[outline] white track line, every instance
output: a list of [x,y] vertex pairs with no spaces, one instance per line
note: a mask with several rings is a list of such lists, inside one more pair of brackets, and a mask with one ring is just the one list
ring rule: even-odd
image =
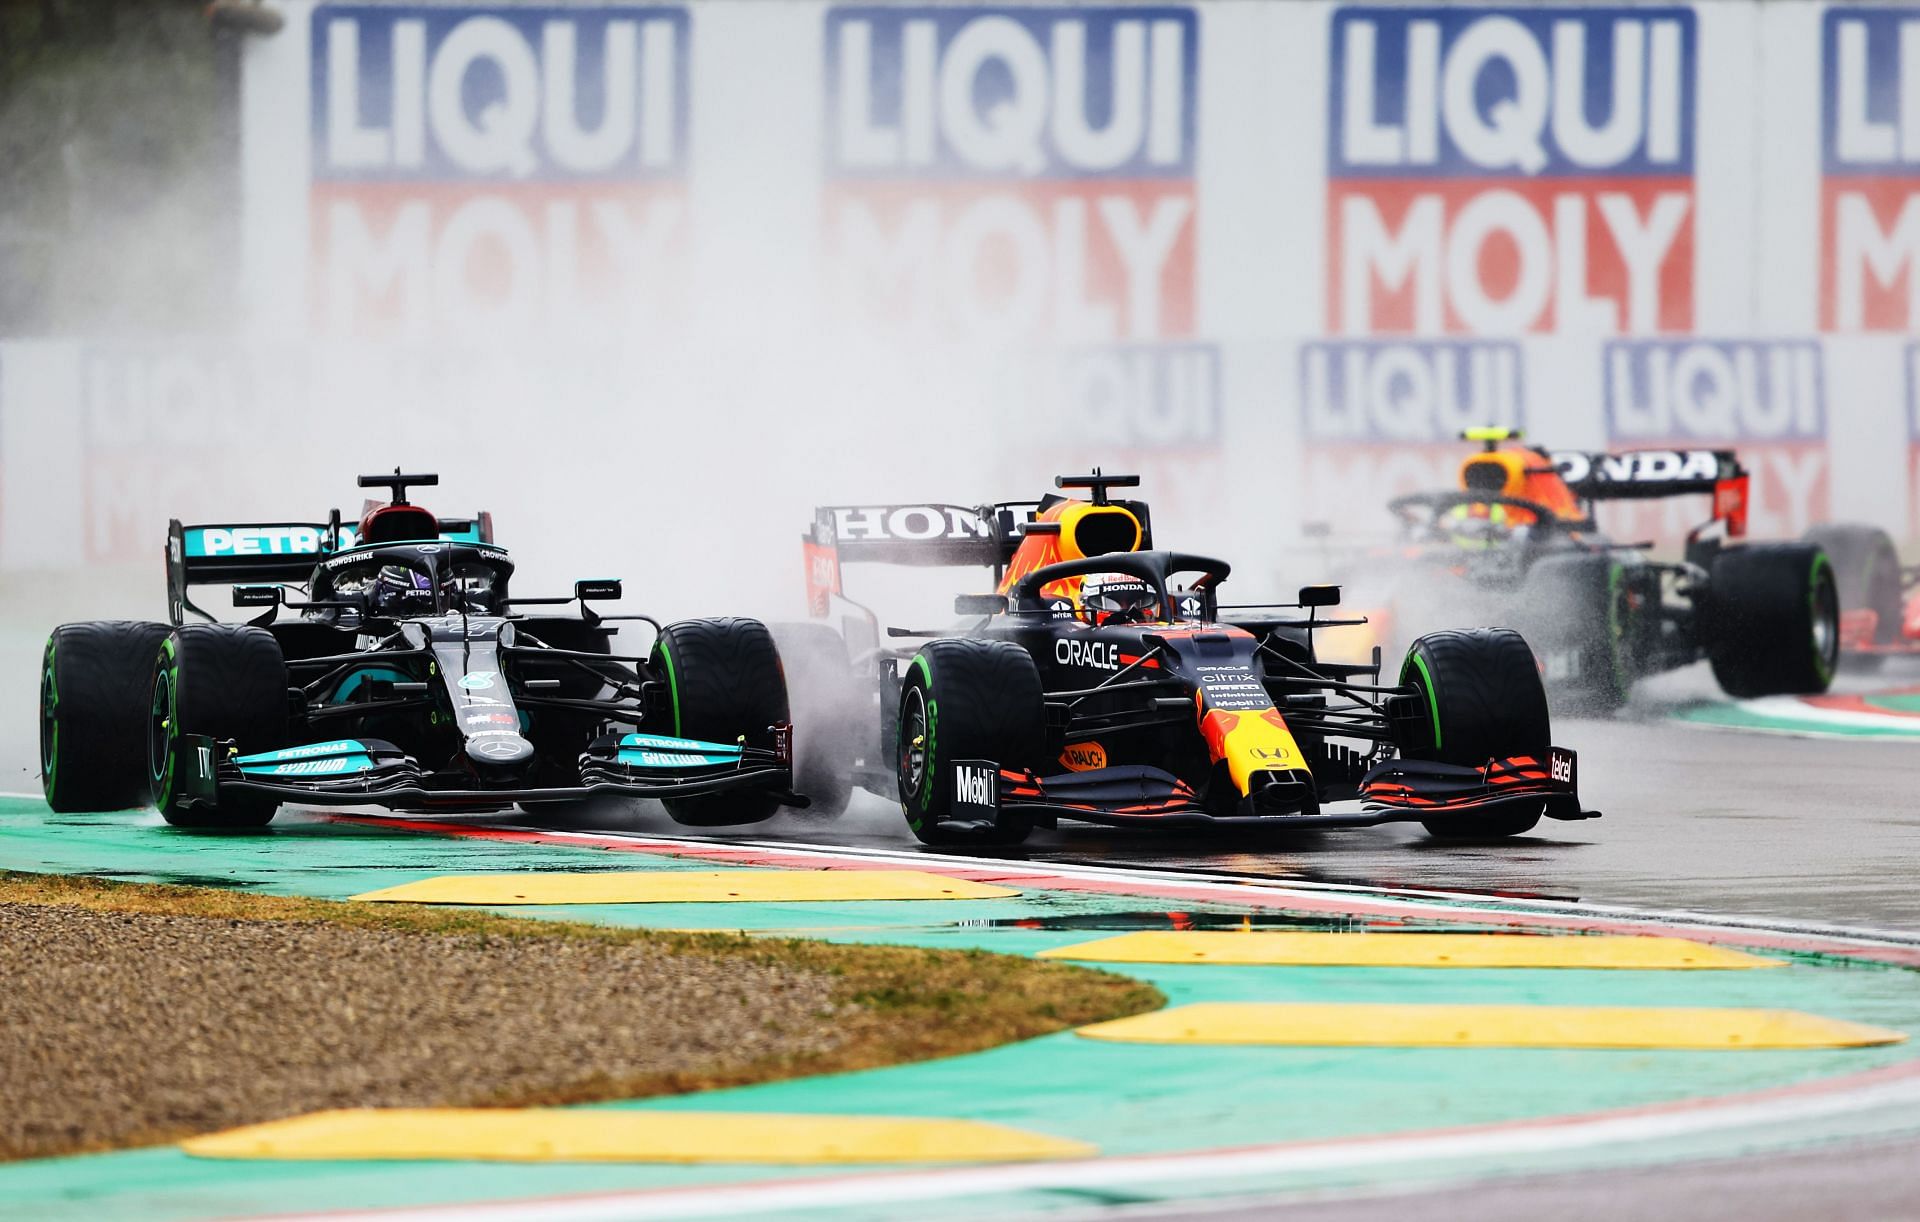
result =
[[597,1194],[552,1199],[300,1215],[282,1222],[349,1216],[356,1222],[452,1222],[460,1219],[595,1222],[616,1219],[692,1218],[807,1209],[898,1204],[911,1201],[1039,1190],[1216,1183],[1237,1178],[1558,1153],[1658,1142],[1721,1132],[1788,1126],[1870,1110],[1920,1107],[1920,1077],[1910,1077],[1823,1094],[1729,1101],[1635,1114],[1620,1114],[1394,1137],[1291,1143],[1219,1151],[876,1174],[862,1177]]
[[823,859],[917,864],[922,869],[954,868],[995,871],[1010,875],[1056,876],[1087,881],[1118,881],[1157,885],[1198,885],[1267,898],[1288,893],[1348,897],[1428,913],[1440,905],[1455,905],[1498,913],[1517,911],[1575,919],[1600,918],[1636,923],[1686,925],[1729,932],[1764,932],[1827,938],[1870,946],[1920,947],[1920,933],[1778,918],[1731,916],[1688,910],[1664,910],[1615,905],[1499,897],[1473,893],[1411,888],[1384,890],[1357,885],[1281,879],[1264,880],[1219,873],[920,853],[909,850],[814,845],[802,842],[683,837],[623,832],[559,832],[528,826],[495,825],[502,829],[565,838],[630,840],[638,847],[648,842],[704,848],[771,851]]

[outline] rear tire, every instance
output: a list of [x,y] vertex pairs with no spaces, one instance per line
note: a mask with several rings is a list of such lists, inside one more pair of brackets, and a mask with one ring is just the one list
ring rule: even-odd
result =
[[232,740],[242,756],[286,747],[288,736],[289,682],[282,652],[275,638],[263,628],[230,624],[196,624],[179,627],[162,643],[154,665],[149,718],[148,772],[153,802],[168,823],[183,828],[234,830],[264,827],[274,818],[280,800],[260,795],[228,793],[214,807],[188,798],[174,765],[176,744],[185,734]]
[[1837,665],[1839,598],[1833,565],[1820,546],[1804,543],[1747,544],[1722,551],[1714,558],[1700,608],[1705,645],[1716,679],[1727,693],[1738,698],[1825,692]]
[[41,770],[45,800],[55,813],[74,813],[124,810],[142,806],[147,798],[146,742],[148,703],[155,659],[171,628],[166,624],[118,621],[99,621],[60,625],[48,638],[43,655],[40,728]]
[[806,808],[789,808],[788,814],[808,822],[825,823],[840,817],[849,803],[853,786],[852,774],[863,745],[869,748],[877,736],[871,690],[862,690],[855,677],[843,638],[828,626],[811,623],[778,624],[773,630],[786,676],[794,723],[794,789],[811,800]]
[[[673,735],[728,744],[744,739],[748,746],[770,750],[774,746],[772,725],[790,720],[788,692],[774,640],[764,624],[755,619],[730,617],[681,621],[664,627],[654,645],[651,665],[668,679]],[[771,792],[736,792],[662,799],[669,816],[682,825],[705,827],[764,822],[779,808],[779,797]]]
[[926,844],[1018,844],[1028,837],[1033,823],[1027,815],[1002,812],[994,823],[954,821],[951,785],[952,766],[957,760],[987,759],[1004,768],[1031,769],[1043,761],[1046,739],[1043,691],[1035,663],[1025,651],[1009,642],[953,639],[933,641],[918,652],[903,684],[895,745],[899,794],[903,815],[916,837]]
[[[1816,526],[1807,531],[1802,541],[1823,548],[1832,564],[1842,612],[1861,609],[1873,611],[1877,617],[1871,643],[1878,645],[1898,644],[1902,634],[1904,592],[1900,560],[1891,536],[1877,527],[1844,523]],[[1842,655],[1841,664],[1857,671],[1878,670],[1886,658],[1879,654]]]
[[[1482,767],[1493,759],[1525,755],[1545,760],[1551,741],[1551,726],[1545,690],[1532,651],[1520,633],[1502,627],[1429,633],[1417,639],[1403,663],[1399,682],[1421,692],[1432,733],[1433,745],[1404,753],[1410,757],[1469,767]],[[1538,824],[1539,811],[1421,821],[1429,834],[1441,839],[1487,839],[1520,835]]]

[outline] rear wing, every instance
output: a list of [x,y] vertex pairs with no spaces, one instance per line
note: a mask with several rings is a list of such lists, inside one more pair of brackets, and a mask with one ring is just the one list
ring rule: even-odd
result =
[[[210,620],[216,618],[193,604],[187,592],[195,585],[283,584],[304,582],[321,559],[359,545],[356,526],[342,523],[336,509],[325,523],[287,522],[183,525],[178,519],[169,521],[166,557],[170,622],[180,625],[187,610]],[[440,539],[452,542],[493,543],[492,516],[484,511],[471,518],[439,518]]]
[[1651,449],[1606,453],[1555,451],[1548,455],[1574,496],[1590,501],[1663,498],[1684,495],[1710,495],[1713,499],[1713,519],[1726,521],[1730,536],[1744,536],[1747,518],[1749,475],[1733,451],[1704,449]]
[[[972,507],[944,504],[829,506],[817,508],[813,525],[802,537],[809,613],[819,618],[828,614],[831,597],[843,595],[841,565],[859,563],[935,567],[976,566],[994,569],[996,584],[1033,525],[1036,516],[1061,498],[1008,502]],[[1140,549],[1152,546],[1147,505],[1138,501],[1114,501],[1132,511],[1141,524]],[[1056,532],[1059,526],[1050,522],[1041,525]]]

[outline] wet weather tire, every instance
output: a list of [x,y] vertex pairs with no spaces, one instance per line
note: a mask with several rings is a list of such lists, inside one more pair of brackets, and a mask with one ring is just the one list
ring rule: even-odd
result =
[[902,687],[895,751],[901,809],[915,837],[928,844],[1015,844],[1024,841],[1032,830],[1029,816],[1003,811],[993,823],[953,819],[952,777],[955,760],[989,760],[1003,768],[1026,769],[1041,763],[1046,743],[1045,711],[1039,673],[1027,652],[1005,641],[935,640],[917,654]]
[[[750,747],[772,749],[774,724],[790,721],[788,692],[774,640],[766,626],[756,619],[730,617],[682,621],[666,626],[653,646],[652,668],[668,680],[671,734],[728,745],[743,738]],[[771,816],[780,806],[777,794],[758,791],[738,791],[662,800],[669,815],[678,823],[691,826],[723,826],[760,822]]]
[[[1870,643],[1882,646],[1899,643],[1902,633],[1903,609],[1903,580],[1899,557],[1891,536],[1882,529],[1866,525],[1841,523],[1816,526],[1807,531],[1802,541],[1823,548],[1832,564],[1842,613],[1858,610],[1873,610],[1876,619]],[[1884,662],[1884,654],[1842,654],[1842,664],[1857,670],[1875,670]]]
[[[1545,760],[1552,737],[1546,694],[1533,653],[1519,633],[1503,627],[1429,633],[1417,639],[1404,661],[1399,681],[1419,691],[1433,743],[1406,752],[1410,757],[1478,768],[1494,759],[1526,755]],[[1421,822],[1429,833],[1440,838],[1496,838],[1522,834],[1538,823],[1539,811],[1517,814],[1501,813]]]
[[288,738],[289,682],[283,654],[276,639],[263,628],[230,624],[195,624],[179,627],[162,643],[153,667],[148,723],[148,773],[153,803],[168,823],[185,828],[236,830],[266,826],[273,818],[280,801],[263,795],[228,792],[214,805],[191,798],[177,767],[176,745],[185,734],[231,741],[242,756],[286,747]]
[[794,808],[789,813],[808,822],[828,823],[843,813],[850,800],[853,784],[852,774],[863,743],[870,744],[877,733],[871,687],[863,689],[856,680],[842,636],[824,624],[794,623],[773,626],[786,678],[794,724],[794,789],[811,801],[806,808]]
[[160,646],[172,629],[166,624],[114,621],[63,624],[49,636],[43,655],[40,731],[41,770],[45,800],[54,812],[69,813],[122,810],[142,806],[147,799],[146,728],[151,679]]
[[1700,608],[1707,651],[1716,679],[1728,694],[1742,699],[1780,694],[1812,694],[1825,691],[1832,680],[1838,657],[1839,594],[1833,565],[1820,546],[1806,543],[1748,544],[1724,550],[1714,558]]

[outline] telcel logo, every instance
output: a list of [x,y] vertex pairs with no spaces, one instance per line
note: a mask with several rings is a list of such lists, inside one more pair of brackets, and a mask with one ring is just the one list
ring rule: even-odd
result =
[[1573,778],[1573,758],[1571,754],[1556,750],[1551,752],[1550,761],[1551,776],[1554,781],[1560,783],[1571,783]]

